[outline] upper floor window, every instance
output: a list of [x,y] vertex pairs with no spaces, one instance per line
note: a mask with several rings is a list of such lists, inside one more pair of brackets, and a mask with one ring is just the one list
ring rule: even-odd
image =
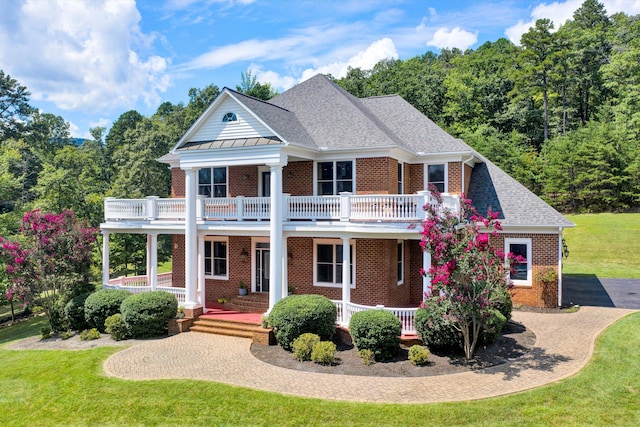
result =
[[317,195],[336,195],[342,192],[353,192],[353,161],[333,161],[329,162],[317,162]]
[[228,186],[227,179],[227,167],[216,167],[214,168],[203,168],[199,170],[198,177],[198,194],[207,197],[227,197],[227,190]]
[[398,190],[397,194],[404,194],[404,164],[399,162],[398,163]]
[[436,188],[438,192],[443,193],[447,192],[446,183],[446,168],[445,164],[431,164],[427,166],[427,188],[432,185]]
[[223,117],[222,122],[233,122],[237,121],[237,117],[235,113],[231,112],[227,112]]

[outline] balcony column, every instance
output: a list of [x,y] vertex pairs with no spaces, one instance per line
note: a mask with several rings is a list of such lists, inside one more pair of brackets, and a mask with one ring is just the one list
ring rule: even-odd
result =
[[282,243],[282,264],[281,262],[282,270],[282,284],[280,294],[281,292],[281,298],[288,296],[288,255],[287,238],[283,236]]
[[110,274],[110,262],[109,258],[110,244],[109,240],[110,236],[110,232],[102,231],[103,237],[103,241],[102,264],[102,278],[103,286],[109,284]]
[[156,290],[158,282],[158,273],[157,250],[157,237],[158,237],[156,233],[148,233],[147,236],[146,258],[147,260],[147,282],[150,286],[152,291]]
[[203,307],[203,311],[206,312],[205,285],[205,271],[204,262],[205,244],[205,240],[203,235],[197,235],[198,247],[198,274],[197,299],[199,303]]
[[197,293],[198,260],[197,225],[197,193],[196,189],[198,168],[185,168],[185,272],[185,302],[184,307],[190,312],[186,314],[196,316],[202,313],[202,306],[198,304]]
[[348,313],[347,306],[350,301],[351,273],[351,264],[350,241],[349,237],[342,237],[342,301],[343,307],[342,311],[343,315],[343,321],[347,320],[349,319],[345,319],[346,314]]
[[282,298],[282,259],[283,237],[282,233],[283,229],[283,214],[282,170],[283,165],[279,163],[270,165],[270,203],[271,207],[270,216],[270,245],[269,310]]

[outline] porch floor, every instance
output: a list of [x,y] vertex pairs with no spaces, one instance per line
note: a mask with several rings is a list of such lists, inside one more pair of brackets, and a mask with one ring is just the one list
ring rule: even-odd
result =
[[250,323],[258,325],[261,324],[262,313],[257,313],[243,312],[230,310],[222,304],[215,302],[207,302],[206,307],[208,312],[199,317],[206,319],[224,320],[241,322]]

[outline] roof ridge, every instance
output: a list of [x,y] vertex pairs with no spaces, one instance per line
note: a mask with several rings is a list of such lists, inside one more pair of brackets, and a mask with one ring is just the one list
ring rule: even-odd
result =
[[280,109],[284,111],[291,112],[291,111],[287,109],[274,104],[262,99],[251,96],[238,91],[232,89],[227,86],[223,87],[223,92],[225,89],[234,94],[239,95],[264,104]]

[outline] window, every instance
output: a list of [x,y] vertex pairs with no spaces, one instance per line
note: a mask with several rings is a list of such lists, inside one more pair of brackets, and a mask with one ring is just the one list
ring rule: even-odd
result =
[[227,238],[213,238],[209,237],[204,243],[205,245],[204,264],[205,276],[220,279],[228,279],[228,250],[227,252],[228,243]]
[[403,167],[404,167],[403,163],[398,162],[398,190],[397,194],[404,194],[404,179]]
[[432,185],[441,193],[445,193],[447,189],[445,184],[446,182],[446,169],[445,164],[433,164],[427,166],[427,189]]
[[353,161],[337,161],[333,162],[317,162],[317,195],[336,195],[342,192],[353,192]]
[[517,256],[521,256],[526,261],[512,265],[512,270],[509,274],[510,279],[513,281],[514,285],[526,285],[531,286],[532,282],[532,248],[531,239],[527,239],[505,238],[505,253],[511,253]]
[[227,167],[217,167],[215,168],[204,168],[199,170],[198,177],[198,194],[208,197],[227,197]]
[[[342,286],[343,272],[343,246],[341,241],[335,240],[317,240],[314,249],[315,266],[314,271],[314,284],[317,286],[331,286],[338,287]],[[350,245],[351,275],[351,288],[355,287],[354,262],[353,245]]]
[[237,117],[235,113],[231,112],[227,112],[223,117],[222,122],[224,123],[229,122],[233,122],[237,121]]
[[404,282],[404,241],[398,241],[397,246],[397,284],[401,286]]

